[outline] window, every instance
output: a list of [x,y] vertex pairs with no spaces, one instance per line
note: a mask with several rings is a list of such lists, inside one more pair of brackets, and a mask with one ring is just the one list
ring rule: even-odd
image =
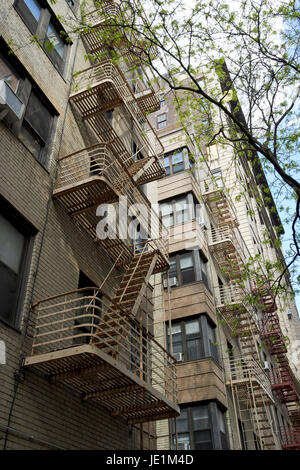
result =
[[17,326],[19,317],[19,313],[22,301],[22,292],[24,288],[28,271],[28,266],[29,254],[31,246],[32,236],[34,232],[33,228],[11,208],[9,208],[1,199],[0,204],[0,296],[1,300],[0,311],[0,319],[13,326]]
[[47,52],[50,56],[55,66],[59,70],[61,70],[63,64],[65,44],[60,35],[60,34],[53,24],[50,22],[47,29],[46,36],[44,42],[44,47]]
[[[209,289],[209,285],[207,273],[207,260],[202,253],[201,250],[192,250],[194,251],[181,252],[170,256],[169,260],[170,264],[169,273],[168,271],[169,279],[169,283],[170,287],[173,287],[187,284],[199,281],[203,281]],[[167,288],[166,276],[164,274],[164,287]]]
[[132,156],[134,161],[142,160],[144,157],[143,153],[140,151],[138,146],[134,140],[132,140]]
[[[3,119],[3,121],[43,166],[47,166],[48,146],[53,126],[55,113],[57,114],[51,105],[38,89],[29,79],[23,67],[14,59],[8,60],[8,54],[0,54],[0,80],[3,78],[15,94],[22,102],[25,108],[25,111],[19,120],[13,119],[8,116]],[[6,46],[3,46],[4,51]]]
[[164,107],[166,104],[165,99],[163,94],[160,94],[159,99],[160,97],[160,109]]
[[[212,402],[207,404],[196,404],[189,406],[180,407],[180,415],[177,419],[177,434],[178,438],[177,447],[180,450],[199,450],[228,449],[227,436],[224,417],[224,412],[218,407],[216,403]],[[172,443],[172,447],[176,449],[176,436],[174,423],[172,419],[171,423]],[[214,428],[213,427],[213,422],[215,423]]]
[[216,339],[216,327],[209,321],[207,321],[207,334],[209,351],[209,355],[215,359],[217,361],[219,361],[218,351]]
[[210,321],[206,315],[201,315],[179,321],[172,322],[171,335],[170,334],[169,326],[167,323],[167,334],[168,350],[171,351],[170,344],[170,335],[171,337],[173,354],[177,360],[184,362],[201,359],[207,357],[213,357],[218,363],[219,359],[215,333],[216,326]]
[[219,158],[218,149],[216,145],[209,145],[211,146],[207,147],[207,152],[208,160],[211,161],[218,160]]
[[16,0],[15,7],[21,16],[23,20],[33,34],[37,31],[38,24],[41,16],[42,9],[40,3],[36,0]]
[[194,206],[194,202],[192,194],[187,194],[178,198],[160,203],[160,211],[162,216],[162,220],[165,226],[169,227],[186,222],[192,220],[194,211],[194,207],[192,208],[189,206]]
[[53,116],[41,100],[34,91],[31,91],[27,105],[21,129],[19,136],[20,138],[26,146],[37,159],[41,159],[42,149],[45,147],[51,127]]
[[88,344],[91,338],[91,334],[95,333],[92,325],[98,325],[100,321],[101,311],[102,305],[100,292],[94,299],[96,285],[80,270],[78,284],[78,289],[85,289],[78,293],[78,305],[80,308],[76,310],[76,317],[79,317],[74,322],[74,336],[79,336],[72,339],[74,344]]
[[5,58],[1,53],[0,56],[0,80],[4,80],[7,83],[14,93],[17,93],[19,87],[20,81],[20,76],[16,70],[14,68]]
[[161,129],[166,127],[167,125],[167,117],[166,113],[164,113],[158,116],[157,117],[157,129]]
[[164,160],[164,164],[167,176],[170,175],[178,173],[187,169],[189,169],[190,165],[188,161],[188,159],[187,158],[185,163],[184,154],[187,153],[187,149],[182,148],[184,149],[179,149],[175,150],[172,152],[165,155]]
[[[67,52],[67,45],[70,41],[66,33],[61,25],[57,20],[54,14],[47,7],[47,3],[42,0],[15,0],[15,7],[32,34],[37,35],[39,38],[40,44],[58,71],[62,74]],[[73,2],[69,1],[70,7]]]

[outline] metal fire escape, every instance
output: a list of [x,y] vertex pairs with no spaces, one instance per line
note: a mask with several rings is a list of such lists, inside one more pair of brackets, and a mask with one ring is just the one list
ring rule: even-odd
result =
[[[74,91],[69,98],[98,141],[93,145],[61,158],[57,183],[53,196],[64,208],[67,213],[91,236],[95,243],[101,245],[112,260],[113,265],[104,282],[109,282],[116,267],[123,273],[114,294],[110,297],[103,291],[102,286],[79,289],[38,301],[33,306],[36,321],[31,355],[25,359],[25,366],[34,366],[50,376],[51,382],[61,382],[81,393],[84,399],[98,402],[110,411],[113,416],[121,415],[130,423],[139,423],[178,416],[176,372],[175,360],[155,339],[149,329],[145,328],[139,311],[151,275],[169,269],[167,232],[158,216],[138,186],[163,177],[165,173],[162,162],[163,149],[145,114],[160,104],[153,90],[143,89],[138,76],[138,97],[131,88],[123,72],[111,59],[105,59],[74,76]],[[143,214],[135,213],[140,225],[149,232],[151,223],[151,238],[136,241],[120,236],[118,230],[111,230],[107,238],[101,238],[97,232],[98,223],[97,208],[101,203],[116,203],[121,196],[126,196],[128,205],[143,204],[145,210]],[[92,30],[84,28],[82,35],[86,43],[93,46],[92,51],[107,49],[97,31],[110,14],[114,15],[118,8],[112,1],[104,4],[104,11],[94,10],[90,16],[94,21]],[[114,126],[107,117],[106,112],[112,110],[121,110],[124,137],[119,136]],[[138,148],[139,160],[132,155],[132,138]]]
[[243,445],[247,448],[275,449],[275,436],[270,407],[274,402],[269,378],[261,366],[255,338],[259,331],[256,315],[247,301],[247,289],[242,279],[243,269],[244,250],[238,233],[235,229],[238,225],[232,206],[224,188],[210,179],[202,181],[202,197],[209,208],[215,221],[215,227],[210,230],[209,248],[229,283],[215,287],[214,291],[217,311],[227,324],[235,336],[239,338],[242,354],[239,358],[229,354],[225,359],[225,370],[227,385],[231,387],[235,411],[237,429],[240,429],[238,424],[240,420],[243,439]]
[[284,449],[300,449],[300,405],[299,407],[300,398],[296,389],[293,376],[289,366],[289,362],[286,354],[287,350],[284,337],[281,329],[277,311],[277,306],[272,291],[268,285],[254,288],[252,291],[257,297],[263,314],[263,319],[261,323],[260,332],[261,338],[268,349],[271,355],[273,355],[277,366],[271,370],[271,385],[279,400],[286,405],[287,410],[291,426],[281,429],[282,444]]

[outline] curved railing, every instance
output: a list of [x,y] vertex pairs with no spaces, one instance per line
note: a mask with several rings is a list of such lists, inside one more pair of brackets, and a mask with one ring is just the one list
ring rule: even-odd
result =
[[240,357],[232,357],[230,356],[224,359],[225,370],[225,374],[227,382],[233,382],[237,384],[251,381],[255,380],[263,390],[268,396],[273,403],[274,401],[270,380],[267,373],[263,370],[260,364],[254,359],[242,356]]
[[119,365],[135,375],[146,384],[150,385],[156,390],[162,393],[170,400],[177,403],[176,361],[134,317],[129,311],[123,309],[98,288],[92,287],[80,289],[50,297],[35,303],[33,309],[36,320],[34,329],[33,342],[31,356],[40,356],[41,363],[43,359],[42,355],[56,351],[62,351],[85,344],[93,345],[103,353],[115,358]]

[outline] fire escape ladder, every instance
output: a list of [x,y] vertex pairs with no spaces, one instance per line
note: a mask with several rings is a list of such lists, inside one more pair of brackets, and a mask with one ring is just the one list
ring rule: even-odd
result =
[[133,315],[136,315],[150,278],[152,274],[158,258],[158,254],[154,251],[147,253],[147,245],[145,244],[141,253],[133,258],[128,267],[117,290],[114,301],[119,304],[122,308],[129,309]]

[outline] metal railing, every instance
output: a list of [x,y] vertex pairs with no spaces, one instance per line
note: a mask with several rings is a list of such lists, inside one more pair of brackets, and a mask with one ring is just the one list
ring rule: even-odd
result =
[[289,427],[291,428],[285,427],[281,427],[280,430],[282,445],[284,447],[295,447],[299,449],[300,449],[300,426],[297,426],[293,427]]
[[240,357],[235,357],[229,356],[224,359],[225,371],[225,375],[227,382],[243,383],[248,382],[255,380],[260,386],[272,401],[274,401],[270,380],[266,372],[262,368],[260,364],[254,359],[247,357],[242,356]]
[[224,242],[230,240],[235,248],[240,257],[242,262],[245,258],[246,248],[243,246],[244,244],[243,240],[238,231],[237,234],[232,227],[225,225],[218,228],[212,227],[209,231],[209,244],[216,244]]
[[45,299],[34,304],[33,308],[36,319],[31,356],[41,355],[55,351],[59,351],[85,344],[91,344],[107,355],[115,358],[120,367],[134,374],[143,382],[151,386],[162,393],[173,402],[177,404],[176,361],[132,315],[129,311],[123,309],[98,288],[91,287],[76,290]]
[[87,9],[82,16],[84,22],[87,26],[94,27],[99,24],[109,19],[115,18],[120,12],[120,6],[115,2],[112,1],[102,2],[101,7],[96,9],[94,5],[91,9]]
[[235,219],[237,215],[236,210],[232,202],[228,196],[225,191],[226,191],[225,185],[222,178],[217,176],[215,178],[212,174],[211,176],[200,181],[200,189],[202,195],[207,195],[215,193],[219,193],[220,195],[216,195],[216,200],[223,198],[232,214]]
[[120,163],[114,159],[109,150],[109,145],[106,143],[101,143],[75,152],[69,155],[63,157],[59,160],[60,170],[56,189],[60,189],[66,186],[73,185],[93,176],[104,176],[110,181],[114,181],[115,177],[120,176]]
[[[79,100],[75,97],[84,91],[90,91],[103,83],[111,82],[114,88],[114,93],[121,99],[126,110],[134,121],[135,133],[135,137],[138,141],[141,150],[145,156],[157,156],[163,168],[163,162],[162,157],[163,151],[163,147],[158,138],[156,133],[139,104],[122,71],[118,66],[113,64],[111,60],[107,59],[102,61],[96,65],[78,72],[74,75],[73,84],[73,92],[70,99],[76,98],[76,104]],[[86,101],[85,105],[79,105],[88,112],[88,108],[91,104]],[[131,139],[128,147],[127,145],[127,150],[131,153]],[[108,104],[109,99],[113,100],[112,94],[107,101]],[[131,135],[132,128],[127,128]]]
[[[148,251],[154,250],[158,251],[166,260],[167,264],[169,240],[169,231],[163,224],[161,219],[148,200],[126,171],[120,161],[111,154],[109,143],[100,143],[73,153],[64,157],[60,161],[60,168],[57,186],[55,190],[56,196],[59,196],[59,191],[61,190],[63,198],[66,187],[75,186],[83,182],[88,179],[95,178],[96,182],[99,176],[106,178],[107,182],[116,195],[122,195],[123,198],[127,198],[127,207],[130,211],[130,215],[136,217],[144,230],[149,235],[147,240],[141,243],[148,243]],[[98,205],[97,203],[88,210],[96,212]],[[93,227],[93,236],[95,236],[96,227]],[[126,234],[130,240],[130,237],[126,226]],[[116,233],[112,233],[112,238],[116,238]],[[81,213],[81,218],[85,215]]]
[[239,286],[237,285],[232,284],[228,285],[218,286],[214,287],[214,293],[216,302],[216,306],[225,306],[229,304],[232,304],[243,303],[245,299],[245,293],[243,289]]

